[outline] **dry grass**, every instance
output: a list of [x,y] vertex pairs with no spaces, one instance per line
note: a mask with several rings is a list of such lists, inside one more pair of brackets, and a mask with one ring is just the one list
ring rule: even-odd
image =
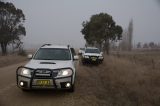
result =
[[0,67],[4,67],[10,65],[22,62],[27,60],[27,57],[21,56],[19,56],[15,54],[14,55],[0,56]]
[[106,56],[106,58],[104,62],[104,64],[99,66],[102,69],[100,74],[99,75],[103,82],[104,86],[106,90],[106,96],[103,96],[103,98],[106,98],[108,106],[160,106],[160,74],[159,65],[156,65],[153,70],[152,64],[148,64],[148,60],[151,58],[157,61],[160,56],[159,55],[151,54],[147,54],[147,57],[145,54],[137,56],[139,55],[137,54],[135,59],[133,62],[132,57],[134,55],[126,55],[125,59],[124,56],[119,58],[120,57],[110,56]]
[[[54,101],[55,100],[58,104],[57,100],[61,101],[62,99],[67,102],[65,105],[69,102],[70,104],[73,102],[78,105],[75,106],[89,105],[96,106],[160,106],[160,61],[159,63],[160,58],[160,54],[158,53],[126,53],[124,54],[120,54],[118,57],[117,55],[113,56],[105,56],[105,58],[104,63],[98,66],[79,66],[79,70],[77,76],[76,92],[74,94],[62,96],[50,96],[47,98],[45,93],[45,97],[48,100]],[[16,56],[11,55],[11,56],[4,57],[0,57],[0,67],[5,66],[3,65],[8,65],[26,60],[26,57]],[[36,101],[35,95],[30,97],[31,98]],[[154,60],[154,68],[153,65],[152,60]],[[38,100],[37,98],[37,103],[39,103]],[[68,97],[67,99],[64,97]],[[27,99],[25,100],[29,100],[31,99]]]
[[142,52],[144,51],[140,52],[136,52],[136,51],[134,52],[122,52],[114,53],[113,55],[120,58],[124,58],[129,60],[133,63],[142,65],[147,67],[151,69],[155,69],[160,70],[160,51],[154,51]]

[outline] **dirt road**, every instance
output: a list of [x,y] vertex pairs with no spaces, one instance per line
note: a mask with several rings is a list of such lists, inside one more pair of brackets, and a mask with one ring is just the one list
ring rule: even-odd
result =
[[[26,62],[21,63],[0,68],[0,106],[160,106],[160,73],[158,65],[153,69],[148,65],[140,64],[139,65],[140,61],[136,60],[136,63],[129,58],[129,59],[120,58],[120,57],[107,56],[102,64],[98,66],[88,65],[83,66],[82,64],[78,63],[77,66],[76,89],[74,93],[71,93],[63,91],[50,91],[46,90],[26,92],[21,91],[16,85],[16,69],[17,67],[25,64]],[[148,55],[147,58],[148,60]]]
[[22,63],[21,63],[5,67],[1,68],[0,69],[0,106],[48,106],[102,106],[104,105],[105,106],[105,101],[106,101],[104,97],[106,95],[105,93],[105,89],[103,86],[103,84],[98,74],[100,70],[99,69],[99,68],[101,65],[97,67],[98,66],[83,66],[78,63],[77,69],[78,68],[77,74],[76,85],[76,89],[74,93],[71,93],[63,91],[48,91],[46,90],[42,91],[38,91],[24,92],[19,89],[16,85],[16,68],[21,65],[23,65],[26,63],[24,62]]

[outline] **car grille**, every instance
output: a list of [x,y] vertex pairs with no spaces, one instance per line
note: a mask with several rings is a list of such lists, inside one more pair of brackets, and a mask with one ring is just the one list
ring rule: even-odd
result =
[[58,70],[47,70],[43,69],[39,69],[35,71],[34,78],[53,78],[57,76],[58,72]]
[[88,58],[93,59],[97,59],[99,57],[95,56],[91,56]]

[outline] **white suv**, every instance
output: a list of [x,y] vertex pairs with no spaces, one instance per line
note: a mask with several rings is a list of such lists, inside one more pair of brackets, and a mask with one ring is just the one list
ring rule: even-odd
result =
[[24,66],[18,67],[16,74],[17,78],[17,84],[22,90],[39,89],[66,89],[72,92],[74,91],[75,77],[76,75],[75,60],[78,60],[78,56],[74,56],[70,47],[68,46],[57,46],[49,44],[44,44],[46,45],[41,46],[33,56],[32,55],[28,55],[29,59],[30,58],[32,59]]
[[103,52],[99,52],[101,51],[97,48],[93,47],[87,47],[83,53],[82,56],[82,62],[83,64],[88,63],[102,63],[104,58],[103,56]]

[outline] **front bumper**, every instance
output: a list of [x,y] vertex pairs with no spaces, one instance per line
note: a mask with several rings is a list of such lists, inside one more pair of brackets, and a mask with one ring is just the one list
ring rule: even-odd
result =
[[104,58],[100,58],[95,56],[91,56],[88,58],[83,57],[82,60],[83,62],[92,63],[101,63],[102,62]]
[[[16,72],[17,86],[22,89],[70,89],[73,84],[74,84],[74,74],[73,69],[72,72],[73,74],[70,76],[65,77],[61,77],[57,78],[55,75],[54,71],[49,69],[31,69],[33,71],[31,77],[21,76],[23,75],[19,74],[18,70],[21,68],[26,68],[28,67],[24,67],[22,66],[18,68]],[[36,74],[38,70],[45,70],[50,71],[50,75],[49,77],[47,76],[48,77],[45,76],[37,77]],[[37,83],[38,81],[47,82],[46,84],[39,84]],[[66,85],[68,82],[71,86],[69,87],[66,86]],[[20,84],[23,83],[23,85]],[[29,69],[31,68],[27,68]]]

